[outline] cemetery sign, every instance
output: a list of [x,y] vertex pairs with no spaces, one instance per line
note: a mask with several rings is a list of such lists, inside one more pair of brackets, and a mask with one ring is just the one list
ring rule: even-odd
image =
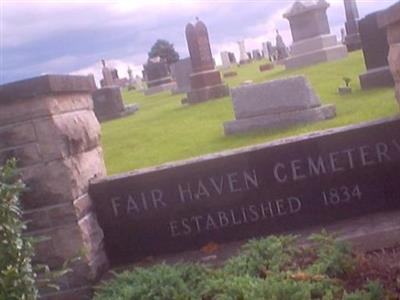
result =
[[98,218],[105,235],[105,247],[111,262],[117,264],[132,261],[146,256],[189,249],[197,249],[209,242],[221,242],[284,232],[312,225],[322,225],[333,221],[386,210],[400,209],[400,187],[399,183],[400,165],[400,119],[391,119],[347,127],[228,152],[219,153],[195,159],[96,180],[90,185],[90,193],[95,203]]

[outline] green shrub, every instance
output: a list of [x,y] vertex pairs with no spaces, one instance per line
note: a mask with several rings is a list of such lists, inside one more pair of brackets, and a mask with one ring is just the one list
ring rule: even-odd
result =
[[384,299],[384,291],[381,285],[377,282],[369,282],[366,287],[366,291],[357,291],[353,293],[349,294],[345,293],[343,300],[380,300]]
[[370,283],[365,289],[351,293],[346,293],[343,282],[338,276],[349,275],[355,266],[355,262],[350,247],[336,240],[331,236],[323,232],[309,237],[312,242],[311,246],[303,247],[295,246],[296,236],[272,236],[258,240],[252,240],[242,247],[240,255],[229,259],[223,268],[215,269],[195,264],[179,264],[171,266],[163,264],[154,266],[146,269],[138,268],[131,272],[125,272],[116,276],[114,280],[107,282],[100,286],[94,300],[148,300],[152,299],[189,300],[307,300],[377,300],[383,299],[383,289],[378,283]]
[[258,276],[265,276],[271,272],[280,272],[286,267],[290,266],[296,251],[294,244],[296,237],[290,235],[286,236],[271,236],[267,238],[258,240],[251,240],[241,248],[241,254],[232,258],[227,262],[224,270],[227,274]]
[[16,164],[16,160],[11,160],[6,163],[4,167],[0,167],[0,265],[0,299],[14,300],[36,299],[38,293],[35,284],[35,279],[36,275],[32,267],[31,259],[34,253],[31,240],[22,234],[25,226],[21,219],[22,211],[21,213],[19,197],[25,185],[17,178],[15,168]]
[[178,300],[197,299],[200,293],[201,283],[204,282],[210,272],[211,272],[207,267],[193,264],[179,264],[172,266],[162,264],[147,268],[137,268],[131,272],[125,272],[118,275],[114,280],[99,287],[94,299],[99,300],[111,299],[116,300],[136,299],[149,300],[153,300],[174,299]]
[[308,271],[313,274],[325,274],[331,277],[341,277],[350,274],[355,268],[356,262],[353,256],[351,247],[346,243],[336,240],[330,235],[329,235],[324,231],[320,234],[314,234],[308,239],[314,243],[313,248],[316,252],[317,258],[315,262],[308,268]]

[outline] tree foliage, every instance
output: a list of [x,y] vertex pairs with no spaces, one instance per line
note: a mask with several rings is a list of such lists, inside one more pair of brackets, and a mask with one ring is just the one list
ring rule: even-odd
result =
[[168,64],[169,65],[179,60],[179,55],[175,50],[173,44],[167,41],[162,39],[158,39],[152,47],[149,53],[148,52],[149,59],[157,57],[159,57],[166,60]]

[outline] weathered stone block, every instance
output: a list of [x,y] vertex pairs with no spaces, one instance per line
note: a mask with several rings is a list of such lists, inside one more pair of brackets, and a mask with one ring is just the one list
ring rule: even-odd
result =
[[22,176],[28,187],[30,192],[23,196],[23,204],[26,209],[30,209],[67,202],[71,202],[75,199],[86,193],[90,179],[97,177],[105,176],[106,173],[103,159],[102,158],[102,149],[99,147],[90,151],[71,156],[63,160],[55,160],[47,163],[26,168],[22,170]]
[[315,51],[326,48],[337,46],[338,44],[336,36],[332,34],[328,34],[326,35],[322,35],[307,39],[303,40],[293,43],[292,48],[291,55],[294,56],[301,55],[306,53]]
[[2,103],[11,101],[12,102],[17,99],[31,99],[38,96],[63,93],[86,92],[90,92],[93,87],[93,83],[90,77],[86,76],[55,75],[44,75],[37,77],[28,79],[10,83],[0,86],[0,98]]
[[304,76],[297,76],[263,83],[246,85],[232,89],[232,99],[236,120],[224,123],[225,134],[230,134],[241,133],[258,129],[285,127],[300,123],[306,123],[335,117],[335,105],[321,107],[320,100],[313,90]]
[[311,65],[325,62],[338,60],[343,58],[347,56],[347,48],[343,45],[338,45],[330,47],[317,50],[288,58],[283,61],[286,69],[294,69],[303,67]]
[[[32,122],[24,122],[22,123],[18,123],[6,126],[0,127],[0,149],[5,148],[12,147],[36,141],[36,136],[34,128]],[[0,115],[0,120],[2,119]],[[1,115],[1,108],[0,113]],[[2,109],[1,105],[0,106]]]
[[7,160],[11,158],[17,158],[17,167],[25,167],[34,164],[42,162],[42,157],[38,145],[34,143],[30,143],[23,146],[15,147],[11,148],[7,148],[3,150],[0,150],[0,165],[4,163]]
[[13,102],[4,102],[0,101],[0,126],[8,124],[36,119],[41,117],[50,116],[72,111],[83,110],[93,110],[93,104],[91,96],[85,93],[72,93],[68,94],[64,94],[41,96],[37,96],[29,100],[16,98]]
[[299,110],[315,107],[320,105],[319,99],[309,84],[304,76],[296,76],[283,79],[275,80],[258,84],[247,85],[232,89],[232,101],[236,119],[240,119],[262,115],[267,115]]
[[400,19],[397,23],[390,25],[387,29],[387,39],[389,44],[391,44],[400,43]]
[[224,123],[224,129],[225,135],[244,133],[262,129],[283,128],[299,124],[311,123],[333,118],[336,116],[336,107],[333,105],[323,105],[325,106],[315,107],[303,110],[285,112],[268,115],[263,115],[242,119],[240,119]]
[[96,90],[92,95],[94,104],[94,109],[96,116],[99,120],[99,121],[113,118],[118,117],[120,113],[124,110],[124,104],[122,98],[121,92],[119,87],[107,87]]
[[85,194],[75,200],[74,201],[73,203],[75,208],[76,215],[78,219],[79,220],[89,213],[92,209],[93,207],[91,199],[88,194]]
[[75,213],[75,210],[71,202],[50,206],[32,210],[24,210],[24,218],[27,222],[27,232],[31,232],[41,230],[48,230],[52,228],[73,224],[77,224],[77,217]]
[[395,84],[394,83],[393,77],[391,72],[389,66],[385,66],[377,68],[371,69],[364,73],[359,76],[360,84],[362,89],[365,90],[373,88],[386,87],[391,87]]
[[42,118],[34,121],[34,124],[37,136],[37,141],[40,147],[41,153],[46,161],[63,158],[90,150],[97,147],[100,142],[100,126],[93,112],[89,110],[85,110],[67,114],[54,115],[48,118]]
[[85,249],[85,254],[89,261],[91,261],[90,257],[94,257],[97,253],[99,249],[102,249],[102,243],[104,236],[102,231],[98,224],[96,216],[92,213],[89,214],[82,218],[78,223],[81,230],[83,242]]
[[395,81],[396,82],[400,82],[400,43],[395,43],[397,44],[392,44],[390,45],[390,49],[388,57],[389,65],[392,75]]
[[83,243],[80,228],[77,223],[72,223],[61,227],[53,228],[28,233],[34,237],[44,239],[35,245],[35,261],[39,263],[44,263],[52,267],[60,267],[65,261],[74,257],[78,257],[81,255],[83,248]]

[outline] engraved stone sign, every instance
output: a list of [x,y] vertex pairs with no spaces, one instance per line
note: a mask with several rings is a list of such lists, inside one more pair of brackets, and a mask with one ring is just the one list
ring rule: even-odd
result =
[[210,242],[218,243],[263,235],[280,233],[312,225],[325,224],[333,221],[386,210],[400,209],[400,187],[399,183],[400,165],[400,119],[389,119],[309,135],[212,155],[159,167],[139,170],[126,174],[97,180],[90,185],[90,193],[94,201],[97,215],[105,236],[105,247],[112,264],[120,264],[152,255],[189,249],[197,249]]

